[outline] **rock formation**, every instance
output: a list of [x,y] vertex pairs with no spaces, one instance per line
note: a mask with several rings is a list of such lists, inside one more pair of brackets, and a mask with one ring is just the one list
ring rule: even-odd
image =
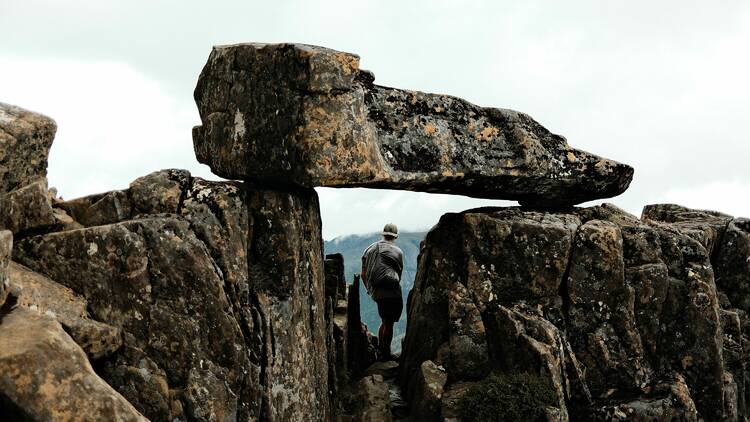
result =
[[471,210],[460,214],[447,214],[428,235],[412,295],[402,361],[402,381],[413,397],[416,386],[423,384],[420,367],[426,363],[443,366],[448,374],[442,401],[457,398],[453,391],[484,378],[488,372],[514,373],[527,372],[547,377],[559,396],[560,420],[730,420],[742,419],[747,416],[745,374],[747,336],[742,330],[747,313],[739,307],[746,298],[735,291],[732,298],[724,297],[720,278],[734,281],[748,276],[747,266],[722,264],[748,261],[750,253],[738,239],[748,237],[742,219],[670,205],[648,206],[641,221],[609,204],[562,213],[523,211],[516,208]]
[[566,206],[622,193],[629,185],[634,171],[631,167],[569,147],[565,139],[548,131],[529,116],[512,110],[479,107],[456,97],[401,90],[374,85],[372,73],[360,70],[358,56],[319,47],[297,44],[239,44],[214,48],[200,77],[194,94],[203,124],[193,130],[197,158],[221,176],[275,186],[284,185],[386,188],[448,193],[489,198],[518,200],[527,205],[550,207]]
[[[0,419],[43,421],[73,420],[162,421],[350,421],[403,419],[407,411],[413,421],[461,420],[467,399],[492,380],[532,379],[545,398],[535,407],[547,420],[736,421],[749,419],[747,373],[750,319],[750,220],[666,204],[646,206],[640,219],[610,205],[574,209],[574,203],[620,194],[630,183],[632,168],[573,149],[523,113],[478,107],[457,98],[374,86],[372,74],[359,70],[357,56],[312,46],[246,44],[214,48],[195,91],[203,126],[193,129],[197,157],[220,175],[242,181],[209,182],[178,169],[160,170],[133,181],[128,188],[65,201],[46,185],[46,162],[56,125],[49,118],[0,102]],[[408,326],[400,362],[375,363],[377,342],[360,320],[358,276],[346,283],[342,255],[323,256],[319,203],[313,186],[361,186],[431,191],[520,200],[523,208],[489,208],[446,214],[426,237],[408,307]],[[532,402],[515,390],[502,400]]]
[[0,229],[6,229],[16,233],[47,227],[56,224],[47,190],[46,178],[47,160],[49,152],[56,130],[56,123],[48,117],[0,102]]

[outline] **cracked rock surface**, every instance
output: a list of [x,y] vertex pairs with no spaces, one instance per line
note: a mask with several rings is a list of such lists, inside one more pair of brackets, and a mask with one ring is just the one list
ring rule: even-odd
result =
[[486,208],[445,215],[427,235],[408,309],[409,326],[403,346],[400,377],[407,392],[421,386],[425,362],[445,368],[448,382],[432,396],[442,396],[442,417],[456,417],[456,403],[470,385],[493,372],[510,373],[528,372],[547,378],[559,398],[554,420],[743,420],[748,415],[746,378],[747,344],[747,292],[741,288],[749,275],[746,219],[665,204],[645,207],[642,220],[608,204],[561,213],[526,211],[515,208]]
[[626,190],[634,174],[631,167],[570,147],[562,136],[553,134],[526,114],[506,109],[480,107],[456,97],[390,88],[373,84],[374,75],[359,69],[359,56],[320,47],[298,44],[269,44],[250,43],[214,47],[198,81],[194,96],[203,122],[193,132],[195,150],[199,161],[209,165],[213,172],[224,177],[277,186],[285,185],[384,188],[446,193],[488,198],[517,200],[526,205],[543,208],[564,207],[594,199],[615,196]]
[[28,237],[17,242],[13,259],[67,287],[87,301],[92,318],[122,330],[122,347],[98,364],[102,377],[151,420],[298,420],[305,415],[319,421],[330,417],[329,406],[322,245],[317,197],[313,190],[282,192],[247,189],[242,183],[203,181],[182,170],[165,170],[137,179],[130,188],[56,204],[80,220],[81,228]]

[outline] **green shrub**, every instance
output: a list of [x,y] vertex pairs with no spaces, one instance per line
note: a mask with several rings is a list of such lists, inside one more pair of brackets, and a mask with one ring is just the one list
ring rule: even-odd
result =
[[459,414],[464,422],[470,422],[537,421],[544,420],[544,408],[548,406],[556,406],[557,402],[553,388],[548,380],[539,376],[526,373],[509,375],[491,375],[484,380],[471,387],[461,398],[458,403]]

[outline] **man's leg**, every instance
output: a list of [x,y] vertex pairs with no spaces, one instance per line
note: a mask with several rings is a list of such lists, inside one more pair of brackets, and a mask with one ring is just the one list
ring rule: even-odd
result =
[[381,324],[381,331],[382,331],[380,339],[382,339],[382,346],[383,351],[387,353],[388,356],[390,356],[391,349],[391,345],[393,334],[393,321],[388,321],[384,320]]

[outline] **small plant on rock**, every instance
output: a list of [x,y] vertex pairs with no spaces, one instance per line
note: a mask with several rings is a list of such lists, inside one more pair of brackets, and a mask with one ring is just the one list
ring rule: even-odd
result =
[[526,421],[544,421],[545,407],[557,405],[554,391],[548,379],[528,373],[511,374],[493,374],[470,388],[458,402],[458,408],[462,421],[467,422],[479,421],[483,422]]

